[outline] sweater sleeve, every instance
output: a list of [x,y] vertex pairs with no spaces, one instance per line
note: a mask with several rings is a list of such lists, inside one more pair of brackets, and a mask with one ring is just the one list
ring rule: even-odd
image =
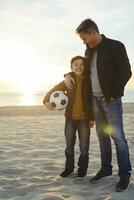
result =
[[65,84],[63,80],[62,82],[61,82],[52,88],[52,89],[47,92],[43,100],[43,104],[46,104],[44,103],[49,102],[49,99],[52,93],[59,90],[60,91],[66,91],[67,89]]

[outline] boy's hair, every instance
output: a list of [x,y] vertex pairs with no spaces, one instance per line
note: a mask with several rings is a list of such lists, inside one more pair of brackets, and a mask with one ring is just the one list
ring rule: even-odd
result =
[[93,31],[97,31],[95,32],[99,33],[99,30],[97,25],[93,20],[89,19],[85,19],[85,20],[80,23],[80,24],[76,29],[76,33],[78,33],[78,34],[82,32],[89,34]]
[[70,62],[71,68],[72,70],[72,65],[74,61],[81,59],[82,59],[84,63],[85,60],[84,57],[80,56],[76,56],[72,58]]

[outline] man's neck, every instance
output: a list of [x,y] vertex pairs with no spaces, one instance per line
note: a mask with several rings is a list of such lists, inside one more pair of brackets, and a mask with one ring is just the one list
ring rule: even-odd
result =
[[96,38],[96,42],[94,46],[95,47],[99,45],[102,41],[102,35],[98,34],[98,37]]

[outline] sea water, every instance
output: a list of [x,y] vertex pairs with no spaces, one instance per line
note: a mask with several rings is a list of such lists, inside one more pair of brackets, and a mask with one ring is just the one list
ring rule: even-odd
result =
[[[39,105],[43,105],[43,98],[45,94],[46,93],[40,92],[42,93],[30,94],[24,94],[8,93],[0,93],[0,104],[1,108],[3,106],[25,106],[32,105],[30,106]],[[123,96],[122,100],[125,104],[126,103],[134,103],[134,89],[126,89],[124,94],[124,98]]]

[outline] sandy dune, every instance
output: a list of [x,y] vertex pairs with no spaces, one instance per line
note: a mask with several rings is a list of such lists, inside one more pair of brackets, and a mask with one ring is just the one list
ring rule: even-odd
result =
[[[96,137],[95,128],[92,129],[89,167],[88,175],[85,180],[76,180],[72,177],[66,178],[61,178],[59,175],[64,166],[64,149],[65,145],[64,136],[64,115],[60,112],[52,112],[48,111],[42,106],[34,107],[4,107],[0,108],[0,200],[8,199],[13,200],[91,200],[134,200],[134,174],[132,174],[131,182],[129,190],[127,192],[119,193],[115,192],[115,185],[118,179],[115,149],[113,145],[113,156],[114,174],[112,178],[106,179],[97,184],[92,184],[88,181],[100,167],[100,159],[98,142]],[[124,104],[124,123],[126,135],[129,144],[132,167],[134,163],[134,104]],[[77,159],[79,152],[77,141],[76,148],[76,171],[77,169]]]

